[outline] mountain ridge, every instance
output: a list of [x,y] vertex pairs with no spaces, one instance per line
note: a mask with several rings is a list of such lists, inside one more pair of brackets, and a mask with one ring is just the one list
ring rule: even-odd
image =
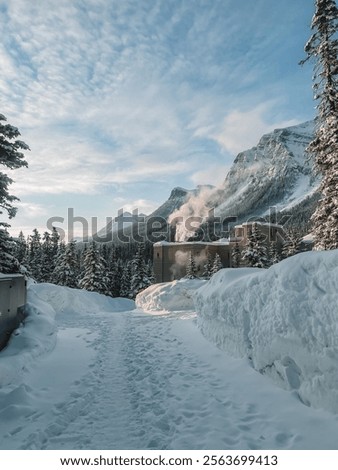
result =
[[[202,185],[190,190],[178,186],[172,189],[169,198],[147,217],[144,224],[140,224],[138,233],[144,234],[148,231],[147,222],[156,218],[163,221],[160,231],[176,217],[200,217],[206,221],[210,211],[213,210],[215,215],[222,218],[230,217],[236,217],[239,222],[255,217],[265,217],[273,206],[276,213],[291,210],[297,218],[297,207],[310,213],[315,202],[319,184],[319,177],[315,174],[313,156],[306,153],[306,149],[314,135],[315,121],[308,121],[297,125],[275,130],[262,136],[256,146],[239,153],[236,157],[222,184],[217,188],[211,185]],[[128,234],[132,233],[132,227],[128,227],[124,233]],[[116,231],[114,239],[119,238]],[[170,231],[166,230],[168,238]],[[308,206],[306,200],[310,201]]]

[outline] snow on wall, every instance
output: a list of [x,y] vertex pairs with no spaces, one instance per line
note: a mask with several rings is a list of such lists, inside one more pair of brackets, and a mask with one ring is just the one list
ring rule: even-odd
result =
[[196,289],[200,288],[206,281],[198,279],[181,279],[175,281],[151,285],[146,289],[137,295],[135,302],[137,307],[147,312],[160,312],[183,311],[195,311],[194,298]]
[[199,326],[205,336],[232,356],[249,358],[254,368],[272,379],[283,388],[296,391],[303,403],[338,412],[338,250],[328,252],[309,252],[294,256],[266,270],[249,268],[225,269],[219,272],[196,293],[196,305]]

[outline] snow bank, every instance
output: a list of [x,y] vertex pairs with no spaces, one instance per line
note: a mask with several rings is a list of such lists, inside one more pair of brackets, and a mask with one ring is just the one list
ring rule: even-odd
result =
[[267,375],[284,388],[296,391],[303,403],[338,412],[338,250],[328,252],[308,252],[290,258],[266,270],[261,270],[246,268],[221,270],[204,286],[196,294],[196,306],[199,326],[206,337],[233,356],[249,358],[254,368],[263,374]]
[[27,316],[24,323],[15,331],[10,340],[8,345],[0,354],[0,388],[6,385],[16,383],[20,380],[21,372],[29,367],[37,357],[53,349],[56,343],[56,336],[55,311],[52,306],[40,299],[32,286],[28,290],[26,310]]
[[154,311],[158,312],[179,311],[184,311],[195,310],[194,301],[195,291],[205,284],[206,281],[198,279],[183,279],[170,282],[157,284],[152,285],[136,296],[136,306],[148,312]]
[[29,368],[37,357],[52,350],[56,345],[57,330],[55,319],[56,314],[63,312],[77,314],[81,313],[118,312],[135,309],[135,303],[131,300],[119,298],[115,299],[95,293],[48,284],[38,284],[30,283],[28,288],[26,309],[27,317],[24,323],[13,334],[8,345],[0,354],[0,387],[19,381],[23,370]]
[[123,298],[113,298],[93,292],[89,292],[85,290],[70,288],[47,283],[43,283],[30,286],[30,290],[36,293],[40,299],[51,305],[57,313],[73,313],[77,314],[86,313],[113,312],[129,311],[135,309],[135,303],[131,300]]

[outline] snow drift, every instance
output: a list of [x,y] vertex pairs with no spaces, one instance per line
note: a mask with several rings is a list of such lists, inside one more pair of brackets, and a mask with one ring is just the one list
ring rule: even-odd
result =
[[158,312],[187,311],[195,311],[194,298],[196,289],[200,288],[206,281],[198,279],[183,279],[170,282],[157,284],[152,285],[137,295],[136,300],[136,306],[141,309],[147,312]]
[[55,316],[60,313],[89,313],[96,314],[100,312],[119,312],[135,309],[134,301],[121,298],[112,298],[88,291],[48,284],[39,284],[29,283],[26,308],[27,319],[13,334],[7,347],[0,354],[0,388],[6,385],[19,382],[23,371],[32,366],[36,358],[49,352],[54,349],[57,339],[57,330]]
[[65,313],[69,312],[74,313],[91,313],[95,314],[99,312],[117,312],[133,310],[136,307],[134,301],[123,298],[114,298],[94,292],[90,292],[82,289],[75,289],[47,283],[40,283],[30,287],[29,292],[36,292],[41,300],[49,303],[57,313]]
[[[55,347],[57,330],[55,320],[55,311],[51,305],[40,299],[38,295],[35,291],[35,287],[33,284],[28,290],[28,297],[26,307],[26,311],[27,317],[24,324],[15,331],[10,339],[8,346],[1,352],[0,359],[0,388],[10,383],[15,384],[20,378],[22,371],[30,366],[36,358],[50,351]],[[0,400],[0,410],[1,408],[1,398]]]
[[231,355],[238,357],[248,357],[255,369],[268,376],[284,388],[296,391],[302,401],[306,404],[338,412],[338,250],[327,252],[311,252],[300,254],[283,261],[267,270],[261,270],[246,268],[221,270],[205,285],[196,292],[196,305],[199,326],[205,336]]

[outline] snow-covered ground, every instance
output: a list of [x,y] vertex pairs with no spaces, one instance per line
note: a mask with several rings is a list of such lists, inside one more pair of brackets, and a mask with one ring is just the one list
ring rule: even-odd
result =
[[[189,303],[178,312],[147,314],[140,309],[134,310],[133,302],[122,299],[111,299],[97,294],[44,284],[29,287],[30,315],[25,326],[20,328],[8,347],[0,353],[0,440],[2,449],[296,449],[337,449],[338,417],[332,413],[303,406],[295,392],[282,390],[250,367],[247,360],[231,358],[204,337],[196,324],[196,318]],[[162,285],[161,289],[168,292],[168,286]],[[157,305],[156,296],[152,295],[153,302]]]

